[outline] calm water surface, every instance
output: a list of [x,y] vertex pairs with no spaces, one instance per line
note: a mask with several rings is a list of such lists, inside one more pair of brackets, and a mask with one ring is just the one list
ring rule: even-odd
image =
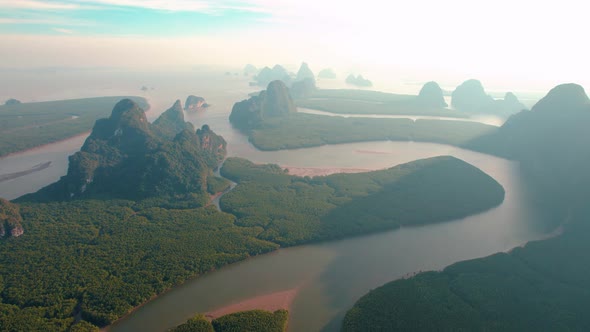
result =
[[[527,201],[527,195],[519,179],[518,165],[506,160],[440,144],[405,142],[371,142],[335,145],[285,151],[265,152],[256,150],[242,134],[232,129],[227,120],[233,103],[246,98],[248,93],[258,89],[247,87],[248,78],[225,76],[221,73],[198,74],[190,72],[175,76],[163,74],[152,76],[147,75],[119,81],[103,78],[87,82],[85,89],[92,92],[85,95],[76,94],[65,88],[58,91],[55,84],[45,86],[47,93],[56,99],[101,95],[141,94],[138,88],[144,85],[156,87],[145,94],[153,107],[147,115],[152,120],[177,99],[184,101],[188,93],[205,97],[212,107],[204,112],[187,114],[187,119],[197,126],[207,123],[228,141],[228,155],[247,158],[258,163],[277,163],[284,166],[305,167],[328,167],[381,169],[418,159],[442,155],[452,155],[478,167],[493,177],[505,187],[506,195],[504,203],[496,208],[481,214],[441,224],[403,229],[368,236],[285,249],[229,266],[183,284],[142,307],[110,328],[111,331],[162,331],[179,324],[198,312],[204,312],[258,295],[295,288],[299,288],[290,319],[290,331],[337,331],[343,315],[360,296],[386,282],[417,271],[439,269],[458,261],[485,256],[500,251],[506,251],[532,240],[542,238],[546,232],[535,225],[539,217]],[[53,182],[67,172],[67,156],[79,149],[85,137],[78,137],[69,140],[0,159],[0,174],[21,171],[47,161],[52,161],[50,168],[25,176],[0,183],[0,196],[12,199]]]

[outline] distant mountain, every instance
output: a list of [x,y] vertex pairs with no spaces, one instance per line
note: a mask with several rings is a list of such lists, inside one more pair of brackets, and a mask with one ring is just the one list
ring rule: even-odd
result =
[[527,109],[525,105],[524,106],[512,92],[507,92],[503,100],[496,100],[486,93],[481,82],[477,80],[472,79],[466,81],[460,85],[453,91],[452,96],[451,104],[456,110],[473,113],[485,113],[503,116],[507,116],[518,112]]
[[191,124],[185,122],[179,100],[152,124],[148,122],[143,110],[131,100],[125,99],[116,104],[109,119],[98,120],[80,151],[70,156],[68,174],[55,183],[34,194],[24,196],[22,200],[66,200],[82,198],[120,198],[137,200],[153,197],[175,197],[179,202],[183,199],[194,205],[201,205],[208,200],[207,190],[207,178],[225,156],[226,150],[226,142],[206,125],[196,132]]
[[189,95],[191,96],[188,96],[186,101],[185,104],[185,110],[188,111],[198,111],[203,110],[209,107],[204,98],[193,95]]
[[347,77],[346,82],[347,84],[354,85],[360,87],[370,87],[372,86],[372,82],[370,80],[366,79],[361,75],[356,76],[352,74],[351,74]]
[[309,67],[307,63],[303,62],[301,65],[296,77],[295,81],[302,81],[308,79],[309,79],[313,80],[315,85],[315,76],[314,74]]
[[247,64],[244,69],[244,71],[243,71],[245,76],[256,75],[254,74],[258,73],[258,70],[254,65],[250,64]]
[[583,168],[590,165],[590,151],[580,145],[590,141],[590,132],[588,128],[590,121],[590,100],[581,86],[574,84],[564,84],[554,88],[529,111],[523,111],[510,117],[500,129],[490,135],[482,137],[469,144],[471,148],[520,161],[522,169],[531,177],[536,178],[535,182],[550,185],[561,182],[564,189],[568,184],[578,189],[582,183],[590,182],[590,177]]
[[428,107],[439,108],[443,108],[448,106],[444,99],[443,92],[438,83],[432,81],[425,84],[420,91],[416,101],[419,105]]
[[323,79],[335,79],[337,75],[336,74],[332,69],[322,69],[318,74],[318,78]]
[[283,67],[279,65],[275,65],[272,69],[268,67],[265,67],[256,75],[255,80],[259,86],[267,86],[271,82],[277,80],[281,80],[287,85],[291,85],[291,77],[288,71]]
[[249,99],[234,104],[229,119],[233,126],[242,130],[248,131],[257,128],[267,119],[281,117],[296,112],[296,108],[293,102],[289,91],[284,82],[277,80],[270,83],[265,91],[262,91],[258,96],[254,96]]
[[21,101],[20,101],[16,99],[11,99],[13,98],[9,99],[5,102],[5,105],[16,105],[21,104]]
[[472,112],[476,113],[488,108],[494,102],[493,98],[486,93],[480,81],[473,79],[464,82],[453,91],[451,103],[452,107],[460,111]]
[[22,225],[22,217],[21,217],[18,205],[12,203],[4,199],[0,198],[0,239],[7,237],[16,237],[21,236],[24,232]]

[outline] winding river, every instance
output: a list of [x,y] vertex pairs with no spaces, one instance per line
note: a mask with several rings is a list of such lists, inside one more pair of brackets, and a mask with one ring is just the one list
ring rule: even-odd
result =
[[[526,189],[520,181],[518,164],[507,160],[445,145],[409,142],[370,142],[334,145],[285,151],[265,152],[256,150],[243,135],[232,129],[227,120],[231,103],[244,97],[248,91],[237,89],[229,90],[230,95],[207,98],[214,106],[206,112],[187,114],[187,119],[197,125],[207,123],[228,141],[228,155],[247,158],[258,163],[270,162],[292,167],[381,169],[418,159],[442,155],[452,155],[476,166],[495,178],[506,189],[505,201],[498,207],[483,213],[462,219],[440,224],[408,228],[343,240],[283,249],[238,263],[189,281],[149,302],[109,328],[112,332],[129,331],[164,331],[183,322],[197,312],[206,312],[259,295],[296,289],[297,293],[292,307],[289,325],[290,331],[337,331],[344,314],[361,295],[389,281],[419,271],[440,269],[457,261],[485,256],[497,252],[506,251],[532,240],[543,238],[547,233],[536,222],[540,217],[527,199]],[[51,160],[51,166],[37,172],[0,183],[0,197],[14,198],[37,189],[56,180],[66,172],[68,155],[79,149],[85,137],[79,137],[0,159],[0,174],[17,172]],[[156,104],[164,105],[163,100],[156,100]]]

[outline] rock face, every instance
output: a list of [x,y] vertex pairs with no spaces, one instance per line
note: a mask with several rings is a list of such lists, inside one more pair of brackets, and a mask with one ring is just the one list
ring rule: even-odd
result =
[[448,106],[444,99],[443,92],[438,83],[434,82],[428,82],[421,89],[417,98],[418,103],[422,106],[426,107],[439,108],[443,108]]
[[16,105],[21,104],[21,101],[20,101],[16,99],[8,99],[5,103],[5,105],[9,106],[10,105]]
[[80,151],[70,157],[68,173],[57,182],[26,198],[37,200],[64,200],[80,198],[107,198],[142,199],[152,197],[191,195],[199,197],[206,195],[206,178],[226,154],[226,144],[222,137],[218,136],[206,126],[196,132],[191,124],[184,122],[180,101],[176,102],[172,108],[165,112],[152,125],[147,121],[144,111],[130,99],[124,99],[117,104],[109,118],[97,121],[90,136],[86,140]]
[[472,79],[466,81],[460,85],[453,91],[451,104],[456,110],[476,113],[489,108],[494,102],[493,98],[486,93],[480,81]]
[[193,95],[191,95],[187,97],[185,104],[185,110],[188,111],[198,111],[203,110],[209,107],[204,98]]
[[8,237],[16,237],[21,236],[24,232],[22,225],[22,216],[20,215],[19,206],[8,201],[4,199],[0,198],[0,239]]
[[351,74],[347,77],[346,82],[348,84],[353,85],[361,87],[370,87],[372,86],[372,82],[370,80],[366,79],[361,75],[356,76],[352,74]]
[[237,128],[247,131],[257,128],[265,121],[275,118],[280,118],[292,113],[296,112],[296,108],[293,103],[291,96],[287,87],[282,81],[278,80],[270,83],[265,91],[262,91],[259,95],[235,104],[230,115],[230,122]]
[[271,69],[268,67],[263,68],[258,74],[255,79],[259,86],[267,86],[271,82],[277,80],[281,80],[287,85],[291,85],[291,78],[287,70],[283,67],[279,65],[276,65]]
[[307,63],[303,62],[297,74],[296,81],[305,81],[303,80],[309,79],[313,80],[313,81],[315,85],[315,76],[309,67]]
[[318,74],[318,78],[323,79],[335,79],[336,77],[336,73],[331,69],[322,69]]

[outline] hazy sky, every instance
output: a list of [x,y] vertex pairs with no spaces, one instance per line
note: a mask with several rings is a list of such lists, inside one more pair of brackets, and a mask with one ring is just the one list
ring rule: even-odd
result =
[[587,5],[582,0],[538,1],[526,0],[447,0],[398,1],[366,0],[331,1],[313,0],[83,0],[76,1],[25,0],[0,0],[0,66],[6,68],[37,66],[177,66],[203,64],[267,65],[306,61],[315,66],[338,66],[360,64],[422,70],[456,71],[466,75],[481,75],[511,77],[534,81],[541,80],[582,81],[590,79],[587,15]]

